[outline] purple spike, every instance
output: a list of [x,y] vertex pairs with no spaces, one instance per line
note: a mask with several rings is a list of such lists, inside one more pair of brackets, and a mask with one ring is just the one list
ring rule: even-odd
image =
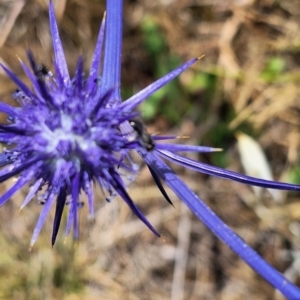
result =
[[286,183],[271,181],[252,177],[244,175],[231,171],[216,167],[190,159],[177,155],[168,151],[158,151],[160,155],[169,160],[175,163],[196,171],[206,174],[219,177],[236,181],[249,185],[252,185],[267,188],[282,190],[300,190],[300,186],[298,185]]
[[157,141],[162,140],[169,140],[174,139],[178,139],[181,137],[171,135],[169,136],[154,136],[156,135],[152,136],[153,140]]
[[185,145],[173,144],[159,144],[157,143],[156,145],[156,149],[161,150],[165,150],[173,152],[193,152],[206,153],[222,151],[223,150],[219,148],[215,148],[204,146]]
[[78,173],[77,172],[72,181],[72,206],[74,207],[73,226],[73,238],[76,240],[78,240],[79,236],[78,219],[78,203],[80,187],[80,174]]
[[34,178],[35,172],[31,170],[32,171],[28,171],[21,176],[12,188],[9,189],[5,194],[0,197],[0,206],[2,206],[8,200],[19,190],[32,179]]
[[22,204],[20,208],[21,211],[33,198],[36,194],[39,189],[40,188],[43,181],[43,179],[41,178],[38,180],[30,187],[29,192]]
[[121,180],[119,176],[115,171],[111,170],[110,172],[111,180],[108,179],[114,188],[117,192],[123,199],[138,218],[157,236],[160,237],[160,235],[155,229],[141,212],[136,205],[132,200],[126,191]]
[[53,204],[55,199],[55,195],[54,193],[50,193],[41,212],[38,220],[33,233],[31,240],[29,249],[31,249],[35,243],[40,232],[46,219]]
[[[46,156],[39,156],[29,159],[22,164],[14,168],[9,172],[0,175],[0,183],[18,174],[24,170],[31,166],[39,161],[42,162],[45,157]],[[40,164],[37,164],[36,169],[38,169],[42,163],[38,163]]]
[[11,79],[25,94],[28,97],[36,102],[38,102],[38,98],[36,96],[27,86],[27,85],[12,72],[2,64],[0,62],[0,65],[6,73]]
[[81,55],[78,59],[76,71],[74,86],[75,88],[75,92],[76,96],[80,97],[83,90],[83,80],[84,82],[83,73],[83,58]]
[[105,29],[106,13],[105,13],[103,17],[102,21],[97,40],[94,52],[90,69],[90,71],[87,83],[87,90],[92,91],[95,84],[95,81],[97,81],[99,74],[99,70],[103,45]]
[[39,68],[40,68],[36,63],[36,62],[32,53],[29,49],[27,52],[27,55],[32,69],[35,74],[36,80],[33,82],[35,83],[40,95],[41,95],[42,99],[46,100],[46,101],[47,104],[51,104],[55,106],[55,101],[51,96],[46,87],[45,83],[41,77],[41,75],[37,73],[41,72],[40,71]]
[[2,167],[13,162],[12,157],[11,159],[12,155],[10,152],[4,152],[0,154],[0,167]]
[[49,13],[50,27],[52,38],[53,45],[56,64],[61,75],[65,86],[66,86],[70,83],[70,79],[67,65],[62,45],[59,34],[54,8],[53,1],[51,0],[49,6]]
[[200,59],[198,58],[194,58],[169,73],[148,86],[136,94],[131,97],[120,105],[120,108],[124,109],[126,111],[131,111],[134,109],[144,101],[156,91],[158,90],[176,77],[191,66],[192,65]]
[[83,181],[84,191],[87,195],[88,197],[88,201],[89,213],[92,218],[94,218],[94,211],[93,194],[93,190],[92,183],[89,178],[88,174],[85,172],[84,171],[83,177]]
[[30,132],[25,129],[19,128],[13,125],[0,124],[0,132],[2,131],[6,133],[6,132],[10,133],[14,133],[16,135],[26,135],[26,133]]
[[89,109],[92,116],[97,116],[97,114],[100,108],[104,108],[108,102],[112,97],[113,93],[114,95],[114,91],[113,89],[109,89],[105,94],[103,94],[100,96],[100,94],[97,94],[101,97],[94,99],[94,102]]
[[54,81],[56,84],[59,90],[64,90],[65,88],[65,84],[64,77],[63,79],[61,72],[60,74],[60,70],[57,62],[55,61],[54,60],[54,64],[55,76]]
[[149,165],[147,164],[149,170],[157,186],[162,194],[169,204],[171,204],[174,208],[174,206],[168,195],[165,190],[161,182],[159,177],[156,173],[154,169]]
[[13,143],[13,141],[16,137],[17,136],[13,133],[4,132],[0,132],[0,142],[7,143]]
[[105,45],[103,67],[103,71],[101,81],[101,89],[103,94],[107,93],[108,90],[113,89],[115,90],[114,97],[115,103],[121,103],[120,88],[121,65],[122,43],[122,27],[123,1],[117,0],[107,0],[106,2],[107,16],[105,38]]
[[0,103],[0,111],[10,116],[17,117],[19,116],[20,110],[19,108],[13,107],[5,103],[1,102]]
[[70,204],[68,215],[66,227],[65,232],[65,236],[68,236],[70,232],[74,217],[75,211],[77,207],[77,203],[74,205],[72,201]]
[[258,273],[271,284],[278,289],[289,299],[300,299],[300,289],[295,286],[284,277],[275,269],[271,266],[227,226],[201,199],[197,197],[195,193],[189,188],[185,184],[158,156],[153,153],[147,153],[146,161],[166,183],[174,192],[206,226],[226,244],[238,255]]
[[40,91],[39,85],[37,81],[35,76],[26,65],[24,62],[21,62],[21,65],[25,73],[30,80],[32,84],[34,90],[36,94],[39,101],[40,102],[44,102],[44,100]]
[[67,194],[66,191],[66,187],[62,187],[60,190],[56,200],[56,207],[54,219],[53,224],[52,238],[51,239],[52,247],[54,246],[58,232],[60,225],[62,216],[66,201]]

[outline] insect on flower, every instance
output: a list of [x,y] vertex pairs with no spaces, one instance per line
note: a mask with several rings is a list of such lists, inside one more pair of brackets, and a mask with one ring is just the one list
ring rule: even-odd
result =
[[142,122],[142,121],[135,119],[129,121],[130,124],[133,128],[137,134],[141,145],[144,148],[148,151],[150,151],[154,150],[155,146],[155,145],[154,141],[152,137],[148,132],[146,127]]
[[48,77],[52,76],[52,72],[50,72],[48,67],[45,64],[41,63],[40,64],[36,64],[34,67],[34,71],[33,69],[35,75],[38,80],[42,80],[46,77]]

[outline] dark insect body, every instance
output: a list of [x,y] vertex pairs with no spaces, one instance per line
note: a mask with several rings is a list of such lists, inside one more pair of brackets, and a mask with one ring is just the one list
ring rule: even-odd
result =
[[34,72],[35,76],[39,79],[45,79],[43,78],[49,76],[51,72],[49,70],[47,66],[41,63],[42,64],[36,64],[34,68]]
[[139,139],[139,141],[142,147],[148,151],[153,151],[155,147],[155,145],[154,141],[152,137],[148,132],[145,126],[141,121],[135,119],[129,121],[131,125],[137,134]]
[[[139,139],[139,141],[142,147],[149,152],[153,151],[155,149],[155,145],[154,141],[152,137],[148,132],[144,124],[139,120],[134,119],[129,121],[130,125],[132,126],[136,133]],[[162,194],[168,202],[170,205],[174,206],[168,195],[165,190],[158,175],[151,165],[147,164],[149,170],[157,186]]]

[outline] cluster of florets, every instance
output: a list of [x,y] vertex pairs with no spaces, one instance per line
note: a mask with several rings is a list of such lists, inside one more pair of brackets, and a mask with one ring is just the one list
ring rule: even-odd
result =
[[[99,90],[100,78],[86,79],[83,73],[83,61],[80,57],[74,78],[62,86],[59,76],[55,76],[43,66],[36,63],[31,52],[27,51],[32,71],[22,62],[23,69],[32,82],[34,93],[14,74],[8,69],[3,67],[7,73],[19,86],[13,96],[20,104],[21,108],[15,108],[2,104],[6,110],[10,124],[1,125],[0,140],[9,145],[17,145],[10,150],[5,149],[2,155],[2,165],[11,164],[0,172],[4,175],[14,175],[16,169],[22,173],[19,179],[23,184],[33,181],[37,182],[32,186],[30,196],[26,198],[24,206],[42,186],[47,186],[46,192],[40,195],[40,201],[47,203],[58,194],[61,205],[58,223],[67,197],[70,194],[75,206],[78,201],[79,191],[83,190],[91,198],[92,194],[92,181],[96,181],[109,193],[108,197],[114,194],[115,185],[122,187],[123,183],[119,174],[123,168],[128,172],[136,172],[135,165],[128,162],[128,151],[140,144],[136,139],[137,133],[129,126],[131,130],[126,134],[119,128],[137,114],[127,114],[118,107],[109,104],[113,92],[109,91],[102,96]],[[90,198],[89,204],[91,214],[93,214],[93,202]],[[72,219],[74,219],[77,209],[74,207]],[[1,205],[9,198],[2,197]],[[13,191],[17,191],[16,187]]]

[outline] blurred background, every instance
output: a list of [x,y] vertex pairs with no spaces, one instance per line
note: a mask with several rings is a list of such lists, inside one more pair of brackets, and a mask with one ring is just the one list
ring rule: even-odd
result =
[[[201,161],[251,175],[296,183],[300,184],[299,150],[300,96],[300,1],[294,0],[124,0],[122,92],[125,99],[189,59],[205,54],[204,58],[141,105],[140,110],[150,133],[185,135],[191,137],[181,142],[224,148],[223,152],[207,155],[190,156]],[[97,212],[95,221],[89,220],[86,205],[82,208],[80,219],[80,242],[74,243],[71,236],[64,240],[64,223],[55,245],[51,247],[53,211],[32,251],[28,251],[31,235],[41,209],[36,198],[19,213],[19,208],[27,190],[16,195],[0,209],[0,299],[65,299],[69,300],[118,299],[165,299],[178,300],[187,299],[224,300],[247,299],[284,299],[280,295],[225,246],[168,190],[175,207],[169,205],[160,194],[147,170],[142,167],[139,176],[129,189],[129,193],[162,236],[159,240],[135,217],[121,199],[117,198],[108,204],[97,191],[95,201]],[[300,285],[300,212],[299,193],[273,192],[255,189],[241,184],[210,177],[174,166],[175,170],[193,190],[232,228],[269,262],[296,283]],[[52,69],[52,51],[48,20],[48,0],[0,0],[0,61],[11,68],[25,81],[18,58],[26,60],[26,49],[31,48],[39,61]],[[61,36],[72,75],[79,55],[83,53],[88,68],[105,6],[104,0],[55,0],[55,4]],[[15,87],[0,70],[0,95],[3,102],[12,103],[11,95]],[[8,181],[0,186],[2,194],[12,183]]]

